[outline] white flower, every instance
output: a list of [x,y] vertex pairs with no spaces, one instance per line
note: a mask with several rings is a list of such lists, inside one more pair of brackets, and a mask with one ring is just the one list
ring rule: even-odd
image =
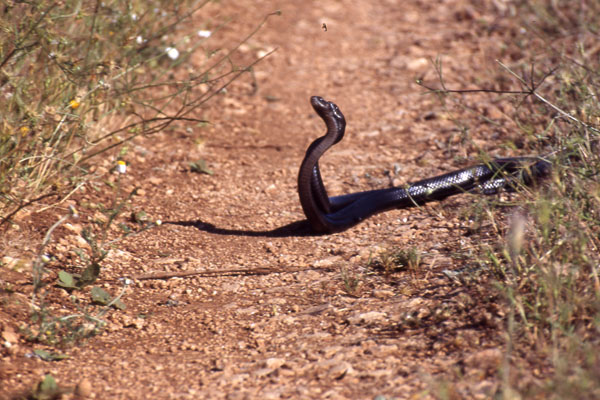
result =
[[69,205],[69,210],[71,217],[75,218],[79,218],[78,212],[77,211],[75,207],[71,205]]
[[133,281],[131,279],[122,277],[123,278],[119,278],[119,282],[120,281],[126,286],[127,286],[133,283]]
[[137,14],[133,13],[131,15],[131,19],[134,21],[136,21],[138,18]]
[[176,60],[179,56],[179,51],[175,48],[171,47],[167,47],[165,50],[169,58],[173,59],[171,60]]
[[160,226],[162,223],[163,222],[159,219],[160,220],[156,220],[155,224],[158,226]]
[[126,172],[127,167],[125,162],[121,160],[120,159],[117,163],[117,171],[122,174],[125,174]]
[[211,36],[212,32],[208,30],[199,30],[197,33],[199,37],[206,38],[207,38]]
[[136,43],[141,44],[145,41],[144,40],[142,36],[137,36],[136,39]]

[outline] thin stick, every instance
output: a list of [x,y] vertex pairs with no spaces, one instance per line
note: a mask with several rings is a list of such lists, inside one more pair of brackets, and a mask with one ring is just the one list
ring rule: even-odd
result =
[[574,122],[595,133],[600,133],[600,129],[584,122],[555,105],[538,93],[537,90],[548,76],[549,76],[555,71],[553,70],[546,74],[537,85],[532,82],[531,84],[527,83],[524,79],[499,60],[496,60],[506,71],[518,80],[524,86],[529,90],[510,91],[512,90],[478,89],[446,89],[443,81],[440,81],[442,85],[442,89],[437,89],[427,86],[420,78],[416,82],[418,85],[423,87],[433,93],[456,93],[460,94],[477,93],[515,94],[520,94],[528,96],[532,95],[564,117]]
[[324,268],[295,268],[289,269],[260,267],[259,268],[247,269],[228,269],[206,270],[197,270],[178,272],[152,272],[145,274],[129,276],[129,278],[136,280],[168,279],[177,277],[181,278],[195,276],[234,276],[243,275],[247,276],[256,275],[265,275],[277,273],[290,273]]
[[[563,116],[595,132],[596,133],[600,133],[600,129],[598,129],[582,121],[563,110],[558,107],[540,95],[536,92],[537,87],[531,87],[529,93],[533,95],[538,99],[556,111]],[[498,60],[496,61],[506,70],[525,85],[527,86],[526,82],[519,76],[507,66]]]
[[59,201],[53,204],[47,205],[36,211],[38,213],[40,213],[48,209],[59,205],[65,201],[73,194],[88,182],[83,182],[81,183],[80,183],[70,192],[63,198]]

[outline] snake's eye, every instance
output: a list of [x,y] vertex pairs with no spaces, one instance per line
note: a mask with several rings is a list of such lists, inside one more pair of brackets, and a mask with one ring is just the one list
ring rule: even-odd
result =
[[334,115],[338,118],[343,118],[343,116],[338,106],[332,103],[331,104],[331,109]]
[[321,97],[319,96],[312,96],[311,99],[311,103],[314,107],[315,105],[319,106],[325,106],[327,102]]

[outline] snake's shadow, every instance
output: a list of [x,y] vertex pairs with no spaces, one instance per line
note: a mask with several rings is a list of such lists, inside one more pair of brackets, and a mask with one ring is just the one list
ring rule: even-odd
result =
[[162,223],[181,226],[191,226],[205,232],[220,235],[258,237],[269,237],[273,238],[288,237],[319,236],[319,234],[314,232],[311,228],[309,222],[305,220],[296,221],[272,230],[260,230],[256,231],[239,229],[220,228],[210,223],[199,220],[192,221],[166,221]]

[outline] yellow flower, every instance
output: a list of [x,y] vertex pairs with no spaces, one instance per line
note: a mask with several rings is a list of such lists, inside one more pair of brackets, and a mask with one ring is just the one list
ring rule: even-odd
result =
[[80,105],[80,103],[76,100],[74,99],[70,101],[69,104],[72,109],[77,109]]
[[75,207],[71,205],[69,205],[69,209],[70,215],[74,218],[78,218],[79,216],[77,211]]
[[126,169],[127,167],[125,161],[121,160],[120,159],[117,163],[117,171],[122,174],[126,173]]
[[30,132],[30,128],[26,126],[22,126],[20,129],[20,132],[22,136],[24,136]]

